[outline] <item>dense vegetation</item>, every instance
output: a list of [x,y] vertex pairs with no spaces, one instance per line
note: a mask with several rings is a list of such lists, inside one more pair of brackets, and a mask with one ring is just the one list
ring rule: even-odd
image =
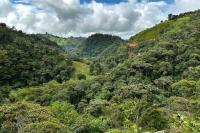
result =
[[[198,11],[167,21],[163,22],[130,38],[127,43],[116,37],[109,37],[98,39],[94,36],[100,36],[97,34],[89,37],[87,42],[96,38],[96,43],[87,43],[89,49],[85,49],[86,56],[90,56],[94,57],[71,62],[75,72],[70,76],[70,80],[66,80],[61,83],[55,79],[46,84],[34,86],[30,85],[20,88],[11,91],[0,108],[0,132],[6,133],[9,132],[13,133],[17,132],[60,133],[121,133],[135,133],[164,131],[168,133],[200,133],[200,22],[200,12]],[[58,46],[53,45],[44,45],[50,48],[54,48]],[[82,44],[83,49],[87,44]],[[0,57],[4,57],[4,54],[0,54]],[[5,32],[4,37],[9,32]]]
[[56,43],[60,46],[66,51],[70,54],[71,58],[75,59],[76,60],[80,59],[82,57],[90,58],[104,55],[111,52],[109,51],[112,50],[113,52],[114,47],[118,47],[120,44],[124,43],[124,39],[123,41],[120,37],[106,34],[102,34],[98,33],[92,35],[87,38],[79,37],[72,37],[66,38],[58,37],[47,33],[45,34],[38,34],[37,36],[41,37],[45,39],[48,39]]
[[83,46],[84,41],[85,43],[86,38],[80,37],[74,37],[64,38],[56,36],[46,33],[47,34],[38,34],[38,36],[46,38],[56,43],[64,49],[64,50],[73,55],[76,54],[80,53],[80,48],[82,44]]
[[10,89],[8,88],[16,88],[24,86],[33,86],[48,82],[49,81],[54,79],[60,82],[70,79],[72,75],[74,69],[72,65],[72,61],[68,58],[67,54],[62,51],[60,47],[58,47],[56,43],[50,41],[33,35],[29,35],[25,34],[20,31],[17,31],[13,28],[8,28],[5,24],[1,24],[0,27],[0,86],[1,90],[0,91],[0,95],[5,95]]
[[87,56],[91,57],[92,55],[92,57],[101,55],[104,52],[112,47],[120,44],[124,42],[123,41],[120,37],[104,34],[97,33],[97,34],[92,35],[86,39],[86,40],[82,46],[81,49],[81,53],[79,53],[83,56]]

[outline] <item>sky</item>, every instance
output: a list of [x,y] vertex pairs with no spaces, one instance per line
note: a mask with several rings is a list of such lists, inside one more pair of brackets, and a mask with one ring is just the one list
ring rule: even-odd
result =
[[78,37],[79,36],[88,36],[95,33],[103,33],[116,35],[120,36],[125,39],[127,39],[131,36],[137,33],[158,23],[162,20],[166,20],[169,13],[177,14],[180,13],[200,9],[200,0],[0,0],[0,22],[5,22],[9,27],[15,26],[18,30],[22,30],[28,33],[45,33],[47,32],[55,35],[67,37],[72,36]]

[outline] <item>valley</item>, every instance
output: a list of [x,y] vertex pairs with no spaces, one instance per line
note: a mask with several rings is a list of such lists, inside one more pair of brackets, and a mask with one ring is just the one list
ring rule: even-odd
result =
[[88,37],[71,37],[65,38],[49,34],[28,34],[9,27],[5,23],[0,23],[0,133],[143,133],[147,132],[152,133],[196,133],[200,132],[200,10],[184,14],[172,19],[166,20],[131,37],[127,41],[117,36],[98,33],[93,34]]

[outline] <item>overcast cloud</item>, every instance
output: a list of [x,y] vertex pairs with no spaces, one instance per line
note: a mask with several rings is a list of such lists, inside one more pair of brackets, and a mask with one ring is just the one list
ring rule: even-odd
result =
[[[89,3],[80,4],[79,0],[32,0],[32,4],[14,4],[7,0],[0,0],[0,21],[6,23],[10,26],[14,26],[18,29],[22,30],[29,33],[43,33],[48,32],[52,34],[64,36],[87,36],[94,33],[99,32],[113,34],[118,35],[124,38],[127,38],[136,33],[154,25],[162,20],[166,19],[168,13],[178,13],[193,10],[200,8],[200,0],[177,0],[172,4],[168,4],[164,1],[156,2],[148,2],[148,0],[143,0],[142,2],[138,2],[138,0],[128,0],[128,2],[123,2],[116,4],[104,4],[93,1]],[[21,0],[21,3],[28,3],[28,0]]]

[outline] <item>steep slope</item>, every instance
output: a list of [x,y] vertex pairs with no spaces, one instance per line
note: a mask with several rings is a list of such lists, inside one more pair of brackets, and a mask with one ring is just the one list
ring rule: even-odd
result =
[[116,47],[125,42],[125,41],[120,38],[120,37],[104,34],[97,33],[92,35],[87,38],[79,37],[74,37],[64,38],[56,36],[49,34],[38,34],[37,36],[48,39],[56,43],[60,46],[66,51],[73,56],[76,55],[80,57],[92,57],[101,56],[105,55],[111,51],[109,50],[116,49],[115,47]]
[[[122,99],[130,99],[135,98],[145,100],[149,105],[145,107],[147,109],[140,109],[141,114],[138,114],[139,120],[135,119],[136,122],[146,130],[150,130],[152,128],[157,130],[172,129],[165,132],[199,132],[199,117],[200,101],[199,103],[200,95],[200,22],[200,10],[195,12],[187,13],[176,18],[161,23],[130,38],[129,43],[129,49],[130,57],[122,64],[113,69],[109,74],[108,78],[115,83],[120,83],[122,87],[120,87],[114,91],[115,95],[122,97]],[[179,123],[183,124],[185,122],[187,123],[184,128],[175,124]],[[192,127],[191,123],[194,123],[193,128]],[[172,123],[177,126],[173,127]],[[186,105],[184,108],[182,104]],[[171,120],[172,124],[169,124]],[[150,112],[154,110],[155,112]]]
[[[198,25],[199,10],[192,12],[183,13],[179,15],[171,15],[175,17],[172,18],[174,19],[170,18],[171,14],[169,16],[169,20],[165,21],[161,21],[161,23],[151,28],[145,30],[139,33],[134,36],[133,36],[129,39],[129,43],[133,43],[135,42],[140,43],[144,41],[151,40],[155,40],[162,37],[167,33],[170,34],[174,33],[182,35],[179,33],[184,30],[184,31],[187,30],[186,28],[193,30],[193,31],[187,31],[189,32],[193,32],[195,27],[193,24],[194,23]],[[165,38],[168,39],[173,39],[171,38]],[[187,27],[184,27],[185,26]]]
[[71,37],[65,38],[56,36],[49,34],[38,34],[38,36],[41,36],[46,38],[56,43],[60,46],[66,51],[72,53],[74,52],[75,53],[81,52],[79,50],[79,47],[83,44],[86,39],[87,38],[81,37]]
[[33,35],[29,35],[13,29],[9,28],[4,24],[0,24],[0,86],[10,86],[13,88],[24,86],[29,86],[42,84],[54,79],[60,82],[68,79],[71,77],[73,70],[72,62],[68,58],[68,57],[57,44],[46,39]]
[[114,46],[117,45],[118,45],[124,42],[120,37],[110,35],[102,34],[97,33],[97,34],[92,35],[86,39],[86,40],[82,46],[81,49],[82,49],[81,51],[81,55],[86,56],[94,57],[97,56],[101,55],[102,53],[108,49],[109,49]]
[[[157,78],[164,75],[166,76],[169,75],[179,78],[182,77],[183,73],[189,70],[190,67],[196,67],[200,65],[199,59],[200,53],[200,38],[199,40],[200,30],[199,31],[200,25],[199,26],[200,17],[200,12],[196,11],[189,14],[183,15],[175,19],[163,22],[150,29],[148,29],[140,33],[135,36],[130,38],[129,44],[137,42],[137,45],[129,48],[130,52],[136,53],[130,59],[130,60],[134,58],[143,62],[145,62],[151,65],[153,69],[157,68],[157,69],[161,69],[162,66],[162,70],[160,70],[159,75],[152,73],[152,77],[156,77]],[[140,59],[137,57],[141,57]],[[164,70],[169,69],[171,70]]]
[[93,59],[90,65],[90,72],[95,75],[100,74],[104,74],[108,72],[113,68],[114,68],[118,65],[122,63],[127,59],[128,59],[128,51],[129,49],[125,42],[117,45],[113,45],[102,52],[98,57],[94,58]]

